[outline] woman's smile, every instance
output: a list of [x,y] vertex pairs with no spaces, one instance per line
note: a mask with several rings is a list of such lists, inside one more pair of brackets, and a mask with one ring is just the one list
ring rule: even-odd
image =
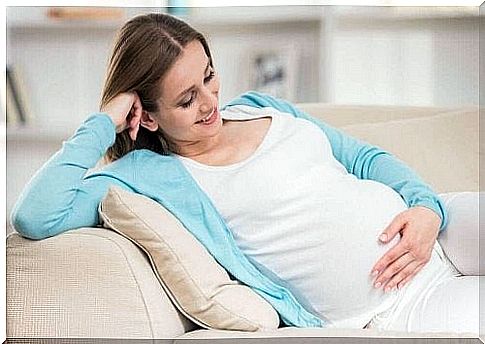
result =
[[216,105],[211,113],[207,116],[196,122],[194,123],[198,124],[205,125],[210,125],[212,124],[219,119],[220,115]]

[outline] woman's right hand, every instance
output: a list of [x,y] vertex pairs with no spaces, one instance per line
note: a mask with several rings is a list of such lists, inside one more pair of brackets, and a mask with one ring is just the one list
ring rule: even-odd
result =
[[119,133],[129,128],[129,134],[132,140],[135,141],[137,136],[138,131],[143,110],[140,99],[136,92],[124,92],[126,93],[121,93],[116,96],[104,106],[100,110],[110,116],[116,127],[116,133]]

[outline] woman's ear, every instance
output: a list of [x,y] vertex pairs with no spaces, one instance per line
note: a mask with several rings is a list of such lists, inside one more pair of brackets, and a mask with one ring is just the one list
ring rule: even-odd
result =
[[151,131],[156,131],[158,128],[158,123],[155,118],[155,117],[151,115],[151,114],[144,110],[143,109],[142,115],[140,121],[140,125],[147,129]]

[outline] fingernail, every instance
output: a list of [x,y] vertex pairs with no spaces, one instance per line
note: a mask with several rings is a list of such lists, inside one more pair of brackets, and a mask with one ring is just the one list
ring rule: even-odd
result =
[[374,270],[372,273],[372,276],[376,276],[380,273],[379,272],[378,270]]
[[384,242],[387,241],[387,236],[386,234],[382,234],[379,236],[379,240]]
[[392,288],[388,286],[388,287],[385,288],[385,292],[387,293],[387,292],[391,291]]
[[378,282],[374,284],[375,289],[376,288],[378,288],[383,284],[381,282]]

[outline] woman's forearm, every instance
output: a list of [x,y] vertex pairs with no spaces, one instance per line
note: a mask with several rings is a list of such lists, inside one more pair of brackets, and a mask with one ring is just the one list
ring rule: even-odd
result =
[[11,214],[11,223],[18,232],[24,236],[33,239],[40,239],[55,235],[74,226],[91,226],[97,223],[97,204],[104,190],[97,185],[88,185],[92,182],[84,180],[87,171],[95,165],[113,143],[115,138],[115,129],[111,120],[106,114],[96,114],[89,117],[78,129],[72,137],[63,143],[63,147],[51,157],[33,177],[25,187],[15,205]]

